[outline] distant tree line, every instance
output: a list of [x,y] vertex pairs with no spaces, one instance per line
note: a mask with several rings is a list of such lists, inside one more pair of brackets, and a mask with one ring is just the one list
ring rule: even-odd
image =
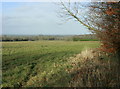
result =
[[98,40],[95,34],[89,34],[87,35],[79,35],[73,36],[73,41],[98,41]]
[[0,41],[32,41],[47,40],[52,40],[50,41],[54,40],[58,40],[73,41],[97,41],[97,39],[95,35],[93,34],[89,34],[87,35],[73,35],[75,36],[71,35],[61,35],[63,36],[59,35],[43,35],[35,36],[37,35],[31,36],[26,36],[28,35],[24,36],[20,35],[21,36],[9,35],[4,35],[0,37]]

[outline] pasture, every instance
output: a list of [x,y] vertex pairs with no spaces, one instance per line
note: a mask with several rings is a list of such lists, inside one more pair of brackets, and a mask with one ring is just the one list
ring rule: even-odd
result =
[[63,87],[68,86],[69,81],[71,80],[72,74],[70,74],[65,70],[73,67],[69,65],[67,61],[68,58],[73,56],[79,53],[83,50],[91,48],[95,48],[99,47],[100,44],[99,41],[79,41],[75,42],[71,41],[29,41],[25,42],[2,42],[2,81],[3,87]]

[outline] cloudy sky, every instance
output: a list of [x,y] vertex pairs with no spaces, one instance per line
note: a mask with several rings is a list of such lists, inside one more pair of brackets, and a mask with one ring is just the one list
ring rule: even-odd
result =
[[[58,5],[54,3],[50,2],[3,2],[2,5],[2,34],[19,35],[37,35],[41,34],[46,35],[71,35],[86,34],[90,33],[87,28],[80,24],[76,21],[72,20],[65,23],[66,22],[61,20],[64,20],[59,17],[57,12],[59,9]],[[1,6],[0,8],[1,10]]]

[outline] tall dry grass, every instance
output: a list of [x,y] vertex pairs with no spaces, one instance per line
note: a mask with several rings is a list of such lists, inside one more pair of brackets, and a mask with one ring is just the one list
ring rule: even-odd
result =
[[[72,79],[69,84],[71,88],[72,87],[119,87],[120,89],[120,74],[118,64],[112,57],[109,57],[105,54],[102,53],[95,50],[88,50],[81,52],[81,54],[79,54],[74,57],[69,58],[69,62],[73,67],[72,69],[68,70],[71,75]],[[111,58],[111,60],[109,59]]]

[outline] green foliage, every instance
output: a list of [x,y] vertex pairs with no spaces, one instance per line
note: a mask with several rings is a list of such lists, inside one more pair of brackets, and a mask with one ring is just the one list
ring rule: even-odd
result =
[[63,87],[68,86],[69,82],[71,79],[71,75],[65,70],[73,67],[66,61],[68,61],[67,58],[73,56],[78,53],[79,53],[87,48],[95,48],[99,46],[99,42],[84,42],[62,41],[37,41],[32,42],[28,41],[29,42],[2,42],[3,48],[3,52],[2,54],[3,58],[2,62],[2,66],[3,72],[2,70],[3,76],[2,74],[3,79],[2,82],[4,87],[20,87],[25,86],[23,87],[30,86],[28,87],[32,86],[39,87],[39,86],[44,87],[49,87],[49,86],[53,87],[57,86],[57,87],[61,86]]
[[83,35],[73,36],[73,41],[99,41],[96,37],[96,35],[94,34],[86,34],[88,35]]
[[54,40],[69,41],[73,41],[71,40],[76,41],[98,41],[95,34],[87,34],[85,35],[74,35],[76,36],[72,35],[38,35],[40,36],[34,35],[29,35],[31,36],[27,35],[23,36],[24,35],[15,36],[17,35],[10,35],[12,36],[8,35],[2,35],[4,36],[0,37],[2,42],[3,41],[35,41],[44,40],[48,40],[52,41]]
[[73,41],[99,41],[96,39],[85,39],[73,38]]

